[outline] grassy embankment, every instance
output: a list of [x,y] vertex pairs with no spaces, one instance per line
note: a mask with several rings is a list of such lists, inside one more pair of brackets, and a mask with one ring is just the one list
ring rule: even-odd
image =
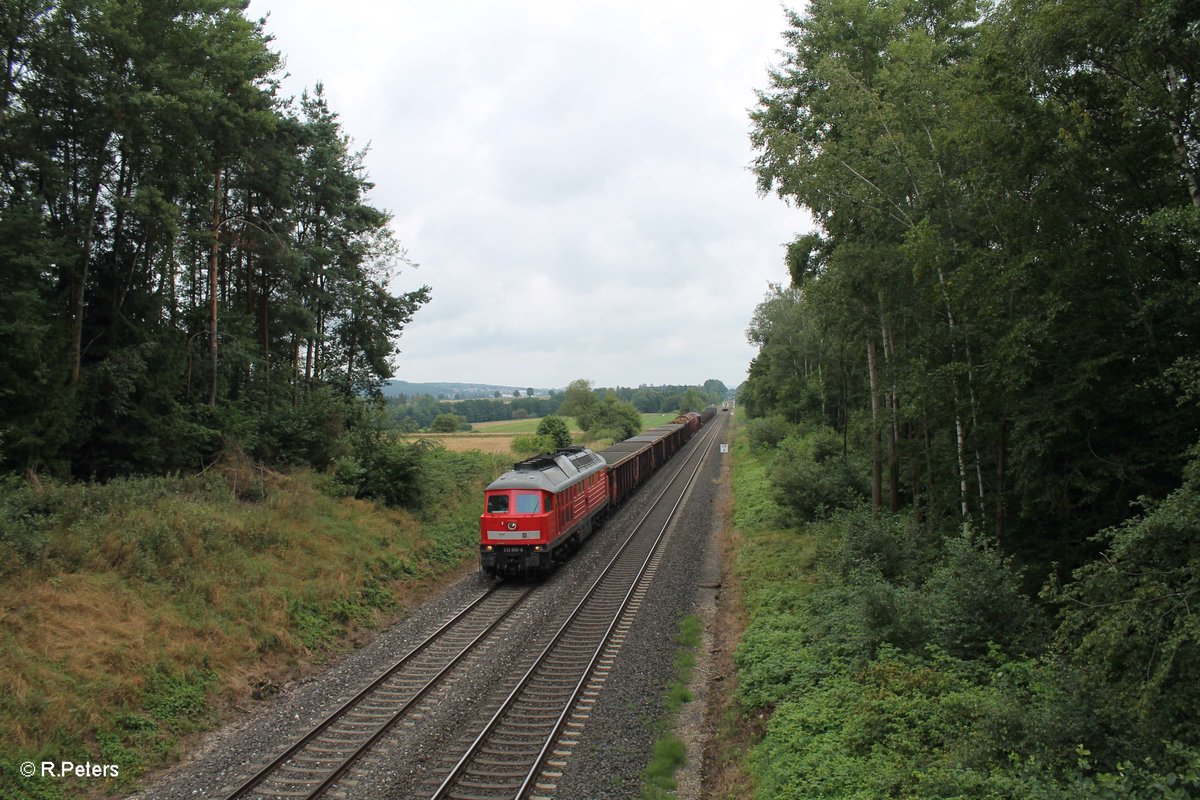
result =
[[788,527],[784,513],[774,501],[768,475],[769,459],[752,452],[740,425],[742,413],[737,411],[730,430],[732,456],[733,528],[725,548],[725,558],[734,560],[729,568],[737,585],[726,585],[723,592],[721,625],[754,630],[782,625],[781,635],[751,650],[743,646],[738,651],[738,669],[722,683],[723,707],[711,755],[714,761],[710,766],[711,791],[723,800],[747,800],[756,785],[751,756],[762,740],[771,709],[754,707],[744,702],[738,687],[748,671],[760,665],[769,669],[773,646],[783,649],[796,646],[786,633],[796,599],[810,592],[816,578],[816,546],[812,532]]
[[[419,507],[409,512],[343,496],[330,477],[304,472],[284,476],[239,464],[188,477],[122,479],[104,485],[12,480],[0,485],[0,635],[0,797],[52,798],[131,790],[141,775],[178,757],[183,736],[212,726],[231,709],[243,710],[395,613],[474,556],[479,489],[506,465],[503,457],[435,451],[425,455],[421,474],[431,482]],[[20,778],[18,764],[28,759],[120,765],[119,780]]]
[[[761,425],[736,438],[734,448],[734,522],[741,539],[736,558],[746,622],[736,653],[736,704],[729,707],[717,763],[738,765],[720,777],[720,798],[794,800],[890,797],[1006,800],[1181,799],[1200,794],[1200,753],[1189,740],[1165,740],[1159,720],[1129,700],[1137,693],[1091,678],[1090,647],[1109,646],[1096,634],[1072,651],[1078,616],[1131,600],[1107,601],[1116,569],[1101,569],[1097,602],[1065,604],[1060,625],[1023,590],[1021,572],[989,540],[966,526],[957,531],[934,531],[902,515],[874,514],[861,502],[837,509],[810,504],[813,484],[830,489],[850,471],[808,460],[825,432],[797,427],[780,447],[771,447]],[[1193,489],[1189,485],[1154,510],[1153,514],[1110,535],[1175,544],[1197,531]],[[1180,580],[1177,573],[1143,568],[1137,580]],[[1139,604],[1158,600],[1168,591],[1154,585],[1135,599]],[[1151,625],[1172,607],[1155,604]],[[1138,628],[1124,624],[1114,635],[1127,638]],[[1135,760],[1127,755],[1135,746],[1152,755]],[[1180,642],[1195,636],[1193,627],[1176,634]],[[1080,570],[1077,584],[1091,578]]]

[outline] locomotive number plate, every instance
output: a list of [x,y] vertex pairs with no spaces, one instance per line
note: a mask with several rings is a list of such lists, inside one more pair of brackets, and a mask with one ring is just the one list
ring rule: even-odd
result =
[[498,541],[515,541],[536,539],[539,538],[539,532],[535,531],[509,531],[489,531],[488,536],[489,540]]

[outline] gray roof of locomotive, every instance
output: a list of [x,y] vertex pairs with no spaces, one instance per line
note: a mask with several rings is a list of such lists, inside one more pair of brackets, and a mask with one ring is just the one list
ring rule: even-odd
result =
[[576,446],[561,449],[552,453],[540,455],[515,464],[513,470],[503,474],[486,487],[487,490],[522,489],[547,491],[556,493],[576,482],[605,468],[605,461],[590,449]]

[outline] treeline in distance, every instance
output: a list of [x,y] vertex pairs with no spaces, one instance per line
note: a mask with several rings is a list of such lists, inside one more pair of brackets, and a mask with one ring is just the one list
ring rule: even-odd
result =
[[590,381],[580,379],[562,391],[551,390],[548,397],[516,397],[509,399],[473,399],[450,401],[440,400],[430,395],[400,396],[389,399],[389,408],[396,427],[407,432],[428,429],[439,415],[448,414],[460,417],[464,423],[472,423],[541,417],[565,413],[562,408],[582,405],[571,395],[594,392],[598,401],[610,395],[642,413],[652,413],[683,410],[699,410],[709,404],[721,404],[729,393],[722,381],[711,379],[698,386],[663,385],[632,388],[624,387],[592,389]]

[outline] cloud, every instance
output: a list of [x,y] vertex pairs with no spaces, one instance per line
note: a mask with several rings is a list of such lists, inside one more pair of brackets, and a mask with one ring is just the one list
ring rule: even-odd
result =
[[769,280],[785,280],[781,245],[808,224],[800,213],[754,193],[747,112],[783,39],[784,13],[774,0],[737,3],[678,2],[582,4],[554,2],[338,3],[336,14],[314,0],[254,0],[250,14],[272,13],[267,26],[288,58],[290,91],[321,81],[349,136],[372,147],[365,163],[376,185],[372,201],[392,211],[396,233],[420,268],[400,275],[397,290],[430,284],[434,295],[402,337],[398,375],[408,380],[457,380],[554,387],[584,376],[602,385],[699,382],[714,376],[732,385],[741,381],[752,352],[742,333]]

